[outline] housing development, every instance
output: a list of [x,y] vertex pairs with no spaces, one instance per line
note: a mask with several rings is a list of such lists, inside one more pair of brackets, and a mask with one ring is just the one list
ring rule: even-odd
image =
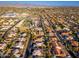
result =
[[77,7],[41,7],[43,8],[39,7],[35,7],[33,8],[29,7],[25,8],[13,7],[0,7],[0,58],[79,58],[79,8]]

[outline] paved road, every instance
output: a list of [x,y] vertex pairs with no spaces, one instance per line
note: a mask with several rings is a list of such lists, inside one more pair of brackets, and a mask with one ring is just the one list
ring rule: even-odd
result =
[[29,55],[28,49],[30,45],[31,41],[31,34],[29,34],[29,38],[28,36],[25,48],[23,55],[23,57],[27,58]]
[[21,21],[23,20],[20,20],[17,22],[5,32],[2,36],[3,39],[8,32],[10,30]]

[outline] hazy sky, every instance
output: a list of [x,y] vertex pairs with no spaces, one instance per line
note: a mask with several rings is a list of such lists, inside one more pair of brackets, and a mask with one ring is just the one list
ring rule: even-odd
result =
[[79,1],[0,1],[0,6],[11,5],[16,5],[16,4],[20,5],[18,4],[23,5],[28,5],[26,4],[33,5],[40,5],[53,6],[79,6]]

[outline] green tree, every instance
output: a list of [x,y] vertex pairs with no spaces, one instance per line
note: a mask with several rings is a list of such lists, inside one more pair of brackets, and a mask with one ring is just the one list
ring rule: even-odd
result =
[[0,42],[3,42],[4,40],[4,39],[0,37]]
[[64,26],[62,25],[60,25],[63,30]]

